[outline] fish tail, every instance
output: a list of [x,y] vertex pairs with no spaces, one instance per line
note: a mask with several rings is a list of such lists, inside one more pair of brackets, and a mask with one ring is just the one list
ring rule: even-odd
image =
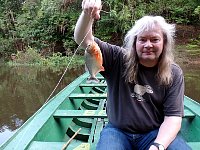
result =
[[95,77],[89,77],[87,81],[85,82],[89,84],[92,83],[99,83],[99,80]]

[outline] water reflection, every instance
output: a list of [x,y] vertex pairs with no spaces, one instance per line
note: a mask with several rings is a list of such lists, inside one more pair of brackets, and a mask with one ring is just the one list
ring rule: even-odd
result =
[[[51,70],[45,70],[41,68],[31,67],[10,67],[0,66],[0,104],[1,102],[0,109],[0,144],[3,142],[18,128],[35,112],[42,106],[52,91],[62,75],[63,70],[59,71]],[[67,72],[64,78],[59,86],[57,91],[54,93],[56,93],[72,81],[78,76],[84,72],[83,66],[76,69],[72,69]]]
[[191,98],[199,102],[200,102],[200,67],[198,66],[199,67],[195,66],[197,67],[191,66],[184,66],[186,67],[182,67],[184,73],[185,83],[185,95],[189,96]]

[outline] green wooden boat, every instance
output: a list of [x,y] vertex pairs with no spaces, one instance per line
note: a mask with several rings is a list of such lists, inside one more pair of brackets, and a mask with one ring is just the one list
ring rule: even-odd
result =
[[[26,149],[31,150],[42,150],[46,149],[51,150],[61,150],[67,142],[71,141],[66,148],[68,150],[94,150],[98,141],[101,131],[108,121],[105,110],[107,88],[105,80],[102,76],[98,75],[98,78],[101,82],[97,84],[87,84],[86,81],[89,75],[87,72],[75,80],[51,99],[39,110],[23,124],[13,136],[0,147],[1,150],[13,150],[11,149],[20,150]],[[200,104],[189,98],[190,97],[185,96],[185,115],[183,119],[182,126],[180,133],[186,140],[193,150],[200,150]],[[70,139],[76,134],[77,134],[74,139]],[[80,132],[76,132],[80,130]]]

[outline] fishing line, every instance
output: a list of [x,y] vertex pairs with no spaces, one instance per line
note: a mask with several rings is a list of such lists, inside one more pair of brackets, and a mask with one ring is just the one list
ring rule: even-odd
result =
[[88,31],[81,42],[80,43],[75,51],[68,64],[61,77],[53,90],[47,99],[44,104],[46,104],[54,93],[57,88],[62,80],[68,69],[73,59],[81,45],[89,33],[91,29],[88,30]]
[[[86,34],[78,46],[70,60],[67,66],[62,75],[60,79],[53,90],[49,96],[46,100],[44,104],[46,104],[54,93],[62,80],[68,69],[74,57],[81,45],[82,44],[89,33],[91,29],[91,27],[87,32]],[[92,14],[94,10],[94,6],[96,2],[96,0],[93,6],[93,8],[90,15],[90,21],[92,21],[93,20],[92,15]],[[106,13],[110,13],[102,10],[101,10],[99,10],[105,12]],[[89,47],[86,47],[86,51],[87,49]],[[102,4],[103,5],[105,2]]]
[[[74,52],[74,53],[71,58],[68,64],[61,77],[53,90],[49,96],[46,100],[44,104],[42,105],[46,104],[54,93],[57,88],[62,80],[68,69],[74,57],[79,49],[81,45],[82,44],[89,33],[91,29],[91,27],[87,32],[82,40]],[[90,15],[90,21],[92,21],[93,20],[92,15],[94,9],[94,5]],[[86,49],[86,51],[88,47],[87,45]],[[94,4],[95,6],[95,3]]]
[[[87,32],[86,34],[78,46],[74,52],[74,53],[69,62],[60,79],[51,93],[45,102],[40,108],[39,110],[35,112],[33,116],[31,117],[33,121],[34,117],[43,109],[43,107],[47,106],[44,104],[46,104],[54,93],[57,88],[62,80],[68,69],[70,64],[71,64],[72,61],[74,57],[81,45],[84,41],[87,36],[92,28],[90,28]],[[26,129],[21,137],[21,138],[14,149],[17,149],[22,140],[22,136],[23,138],[25,134],[26,134],[30,127],[32,122],[29,122],[31,123],[26,126],[28,126],[27,129]],[[93,20],[92,15],[94,8],[94,5],[93,8],[90,15],[90,21],[91,21]],[[96,0],[94,4],[95,6]],[[86,49],[87,51],[87,48]]]

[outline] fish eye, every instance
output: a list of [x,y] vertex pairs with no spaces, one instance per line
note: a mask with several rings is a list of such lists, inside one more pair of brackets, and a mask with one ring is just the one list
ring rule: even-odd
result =
[[90,48],[91,46],[91,44],[88,44],[86,48]]

